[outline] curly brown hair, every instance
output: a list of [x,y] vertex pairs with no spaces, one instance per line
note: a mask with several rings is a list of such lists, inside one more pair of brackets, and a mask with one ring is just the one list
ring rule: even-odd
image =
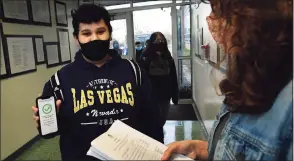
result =
[[269,109],[277,96],[282,89],[293,77],[293,54],[292,50],[293,38],[292,40],[293,30],[292,0],[202,0],[202,2],[210,3],[212,8],[212,14],[208,17],[208,21],[212,23],[211,30],[214,37],[224,51],[229,59],[227,66],[226,78],[220,82],[219,86],[221,91],[225,96],[224,102],[228,107],[231,112],[249,113],[254,114],[265,112]]

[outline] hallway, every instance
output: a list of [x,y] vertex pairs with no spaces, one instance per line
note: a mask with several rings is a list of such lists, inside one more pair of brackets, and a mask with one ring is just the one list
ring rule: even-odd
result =
[[[164,133],[165,131],[164,140],[165,144],[168,144],[175,141],[185,140],[192,139],[204,139],[204,134],[201,127],[199,122],[197,121],[167,121],[164,127]],[[61,155],[59,149],[59,137],[55,137],[55,138],[47,140],[43,139],[40,140],[35,143],[32,147],[28,149],[19,157],[15,160],[59,160],[61,159]]]
[[[152,33],[159,31],[165,35],[169,51],[174,59],[178,81],[180,105],[172,105],[164,129],[164,143],[168,144],[175,141],[194,139],[206,139],[207,133],[210,129],[223,99],[216,95],[212,85],[209,80],[210,71],[213,67],[205,60],[199,59],[197,55],[201,54],[200,46],[205,42],[210,40],[205,18],[210,10],[208,5],[197,6],[194,2],[185,0],[161,1],[110,1],[90,0],[46,0],[38,1],[34,0],[30,1],[23,0],[26,5],[5,1],[2,6],[8,14],[15,12],[14,8],[22,8],[28,12],[28,21],[16,17],[15,21],[10,21],[6,14],[0,15],[0,57],[4,58],[1,67],[1,130],[1,160],[60,160],[59,143],[59,137],[47,140],[39,138],[32,116],[31,106],[35,104],[36,96],[42,92],[44,85],[53,74],[74,60],[76,53],[80,47],[72,35],[73,31],[71,10],[76,9],[86,1],[104,6],[110,14],[111,18],[110,22],[113,30],[110,48],[113,48],[113,42],[117,41],[122,52],[122,58],[130,59],[136,56],[135,42],[139,41],[144,46]],[[12,60],[16,55],[24,55],[23,59]],[[26,49],[27,50],[12,50],[13,46]],[[19,70],[14,69],[13,62],[20,66]],[[24,13],[14,13],[20,17],[27,15]],[[23,40],[14,42],[16,38]],[[30,51],[25,53],[18,53],[21,51]],[[191,104],[195,103],[195,110]],[[39,19],[33,16],[40,15]]]
[[[168,120],[164,127],[164,142],[166,145],[175,141],[187,140],[196,139],[205,140],[205,136],[200,124],[195,115],[195,113],[191,114],[191,109],[193,110],[192,105],[183,104],[185,105],[172,106],[169,114],[168,118],[172,118],[176,117],[182,120]],[[15,160],[61,160],[61,155],[59,149],[59,137],[54,137],[56,138],[45,140],[47,139],[42,139],[36,142]],[[175,110],[177,113],[176,115]],[[192,120],[185,120],[190,119]]]

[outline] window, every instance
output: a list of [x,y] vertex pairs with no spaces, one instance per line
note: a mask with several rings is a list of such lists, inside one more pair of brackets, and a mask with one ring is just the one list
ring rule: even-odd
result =
[[134,29],[135,41],[139,41],[144,44],[145,43],[147,39],[149,39],[152,33],[155,32],[159,31],[159,32],[163,33],[167,40],[168,46],[169,51],[172,53],[172,42],[171,13],[171,8],[164,8],[162,9],[152,9],[148,10],[136,11],[133,12],[134,18]]
[[120,4],[122,5],[118,5],[106,6],[104,7],[108,10],[112,10],[116,9],[129,8],[130,6],[130,4]]
[[111,23],[111,24],[113,28],[112,36],[112,40],[110,44],[110,48],[112,49],[114,48],[113,44],[114,46],[113,42],[116,41],[118,42],[118,46],[117,51],[118,51],[120,55],[128,55],[127,40],[127,28],[126,19],[120,19],[116,20],[112,20]]

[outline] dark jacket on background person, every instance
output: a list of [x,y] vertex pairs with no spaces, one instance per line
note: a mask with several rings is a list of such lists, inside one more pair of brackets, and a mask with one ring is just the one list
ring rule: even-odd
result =
[[[74,62],[67,65],[59,71],[59,79],[64,98],[58,116],[59,121],[58,125],[60,137],[60,147],[62,160],[80,160],[89,159],[86,154],[90,147],[90,142],[107,130],[115,120],[124,120],[123,122],[137,130],[163,143],[163,128],[158,124],[159,115],[159,111],[154,102],[151,93],[151,84],[147,74],[142,71],[142,82],[141,86],[137,86],[134,71],[131,64],[126,60],[122,59],[115,50],[111,50],[109,55],[113,58],[100,67],[86,61],[83,57],[81,51],[77,52]],[[49,80],[43,90],[43,96],[53,96],[53,90]]]
[[171,98],[174,104],[178,104],[178,91],[179,93],[178,84],[176,70],[174,60],[170,54],[171,53],[164,53],[160,55],[155,53],[150,53],[144,52],[142,58],[139,62],[139,64],[143,70],[145,70],[147,74],[148,74],[152,84],[153,90],[152,88],[153,94],[159,102],[164,101],[169,101]]
[[117,54],[118,53],[121,57],[123,53],[122,49],[118,48],[113,49],[116,50]]
[[143,49],[139,50],[136,50],[136,60],[138,63],[141,59],[143,51]]

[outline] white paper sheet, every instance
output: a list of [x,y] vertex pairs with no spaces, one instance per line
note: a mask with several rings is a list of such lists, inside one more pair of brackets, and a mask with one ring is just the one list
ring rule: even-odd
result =
[[64,5],[57,3],[56,2],[57,21],[58,23],[67,24],[66,15],[67,17],[66,9]]
[[35,22],[39,22],[50,23],[50,16],[48,0],[31,0],[31,4],[32,8],[33,19]]
[[88,150],[87,155],[97,158],[99,158],[101,160],[110,160],[110,159],[105,157],[105,156],[102,155],[104,154],[100,154],[99,151],[96,150],[92,147],[90,147],[89,152]]
[[31,70],[36,68],[35,64],[35,60],[33,46],[33,38],[13,37],[9,37],[7,38],[8,50],[10,64],[11,74],[13,74],[26,71]]
[[44,52],[43,39],[41,38],[35,38],[36,50],[37,54],[37,58],[38,62],[42,62],[45,61]]
[[[107,132],[103,134],[94,140],[93,140],[91,144],[92,148],[87,152],[97,158],[104,160],[104,159],[111,160],[160,160],[163,154],[167,147],[161,143],[143,134],[128,126],[117,119]],[[172,160],[193,160],[189,158],[182,155],[175,155]]]
[[56,44],[52,45],[46,45],[47,57],[48,65],[59,63],[58,50],[58,45],[54,45]]
[[69,43],[68,32],[66,31],[59,31],[58,33],[60,46],[61,54],[61,60],[62,62],[71,60],[70,55],[70,50]]
[[29,20],[27,4],[27,1],[25,0],[2,0],[3,5],[3,9],[5,17],[9,18],[13,18],[23,20]]

